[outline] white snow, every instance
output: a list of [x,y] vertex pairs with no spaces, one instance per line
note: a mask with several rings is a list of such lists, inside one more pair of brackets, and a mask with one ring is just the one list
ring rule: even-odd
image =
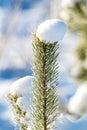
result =
[[25,117],[21,117],[20,119],[20,123],[24,124],[29,125],[29,121],[31,121]]
[[29,115],[30,111],[30,95],[26,95],[22,97],[20,97],[18,98],[16,103],[21,109],[22,110],[28,113]]
[[32,130],[30,126],[29,125],[27,130]]
[[81,116],[85,115],[86,113],[87,115],[87,100],[86,102],[87,96],[87,82],[85,83],[78,88],[76,93],[75,94],[70,100],[69,104],[68,105],[68,109],[71,113],[75,113]]
[[50,19],[52,20],[47,20],[39,25],[36,32],[36,36],[42,41],[45,40],[47,42],[53,43],[53,42],[62,40],[66,31],[66,27],[67,28],[65,23],[62,21],[58,19]]
[[81,0],[62,0],[62,7],[73,7],[77,2],[81,2]]
[[30,90],[32,86],[32,82],[33,78],[32,76],[26,76],[22,78],[21,78],[14,82],[10,89],[10,93],[13,95],[15,95],[19,97],[24,96],[22,95],[26,95],[30,93]]
[[[14,82],[10,89],[10,94],[14,96],[14,95],[17,96],[17,100],[15,105],[18,105],[22,111],[26,112],[26,114],[23,118],[21,115],[20,119],[20,123],[23,123],[28,125],[29,123],[30,117],[31,103],[31,89],[33,82],[33,76],[26,76],[24,77],[19,79]],[[14,116],[14,113],[13,114]]]

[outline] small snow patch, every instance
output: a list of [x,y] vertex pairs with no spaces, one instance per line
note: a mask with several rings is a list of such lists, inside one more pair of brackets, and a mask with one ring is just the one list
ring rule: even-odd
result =
[[50,19],[52,20],[47,20],[39,25],[36,32],[36,36],[42,41],[45,40],[47,42],[53,43],[53,42],[62,40],[66,31],[66,27],[67,28],[65,23],[63,21],[56,19]]
[[16,103],[21,109],[22,110],[28,112],[26,113],[30,113],[30,95],[25,95],[27,96],[20,97],[17,99],[17,103]]
[[14,82],[10,89],[10,92],[12,95],[20,97],[26,95],[30,93],[30,90],[32,86],[32,82],[33,78],[32,76],[26,76]]
[[70,101],[68,105],[68,110],[73,113],[79,114],[79,115],[83,116],[87,114],[87,101],[86,103],[87,95],[87,82],[83,84],[78,88],[78,89],[74,96],[70,99]]

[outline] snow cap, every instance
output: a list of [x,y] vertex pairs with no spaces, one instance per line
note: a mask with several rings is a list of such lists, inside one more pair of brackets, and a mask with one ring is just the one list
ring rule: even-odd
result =
[[19,97],[22,96],[23,96],[30,93],[30,91],[29,91],[32,86],[33,82],[32,83],[33,77],[31,76],[26,76],[22,78],[21,78],[14,82],[10,89],[10,93],[15,96],[15,95]]
[[52,20],[47,20],[39,25],[36,32],[36,36],[42,41],[45,40],[47,42],[53,43],[53,42],[62,40],[66,31],[67,28],[65,23],[62,21],[58,19],[50,19]]

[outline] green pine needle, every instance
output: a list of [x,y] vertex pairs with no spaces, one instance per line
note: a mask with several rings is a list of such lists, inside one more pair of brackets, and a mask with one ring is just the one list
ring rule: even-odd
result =
[[57,61],[58,55],[58,46],[57,42],[52,43],[47,43],[44,41],[40,41],[39,38],[36,37],[36,35],[34,35],[33,45],[34,59],[34,64],[33,68],[34,74],[34,78],[33,95],[33,108],[32,112],[33,118],[33,130],[51,130],[53,125],[55,121],[58,116],[58,110],[59,106],[58,101],[57,92],[56,88],[58,87],[58,65]]

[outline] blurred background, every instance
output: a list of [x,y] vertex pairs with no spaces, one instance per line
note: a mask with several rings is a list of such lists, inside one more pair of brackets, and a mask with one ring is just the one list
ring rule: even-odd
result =
[[[63,41],[60,41],[60,45],[59,52],[60,52],[59,59],[60,72],[59,79],[60,93],[62,102],[65,106],[70,102],[71,98],[75,95],[79,88],[84,89],[87,96],[87,81],[86,83],[87,77],[87,0],[33,0],[0,0],[0,130],[12,130],[14,129],[14,125],[6,96],[12,83],[17,79],[24,76],[28,75],[32,75],[32,35],[35,30],[40,23],[48,19],[57,18],[62,19],[67,25],[68,29]],[[87,104],[82,112],[86,114],[83,114],[82,118],[75,122],[74,123],[67,119],[66,117],[62,117],[62,121],[64,122],[60,127],[61,130],[86,130],[87,126],[87,119],[86,112]],[[81,101],[85,103],[85,98]],[[79,100],[80,103],[79,99],[76,99],[76,104]],[[85,88],[82,86],[86,86]]]

